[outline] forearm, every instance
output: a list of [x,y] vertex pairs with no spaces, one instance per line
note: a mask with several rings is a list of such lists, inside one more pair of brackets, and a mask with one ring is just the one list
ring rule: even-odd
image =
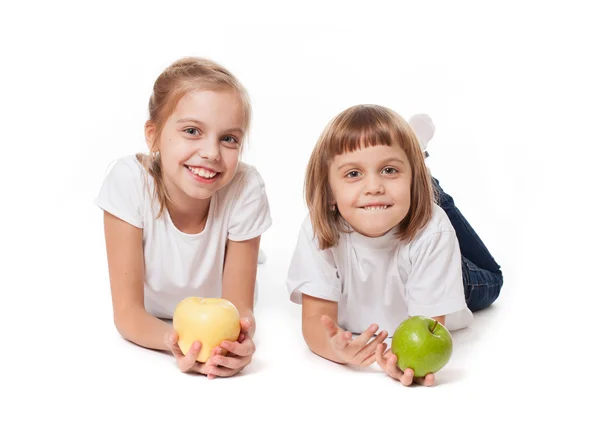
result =
[[123,338],[140,346],[152,349],[167,351],[169,350],[168,346],[164,343],[165,334],[172,331],[172,326],[165,322],[151,315],[142,309],[130,309],[115,317],[115,325]]
[[314,353],[324,358],[340,364],[347,364],[336,355],[326,334],[321,323],[321,314],[304,318],[302,326],[302,330],[304,339],[310,350]]

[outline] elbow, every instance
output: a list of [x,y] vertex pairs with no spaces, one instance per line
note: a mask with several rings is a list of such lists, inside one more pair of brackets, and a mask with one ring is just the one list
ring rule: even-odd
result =
[[311,346],[312,340],[311,338],[312,336],[309,331],[309,328],[307,324],[303,320],[302,325],[302,334],[305,344],[312,350]]
[[309,322],[302,322],[302,335],[305,343],[309,349],[314,353],[319,355],[322,353],[322,349],[319,348],[319,339],[315,336],[317,332],[315,331],[315,327]]
[[126,321],[122,320],[120,317],[114,316],[113,319],[113,323],[115,327],[115,328],[121,337],[127,340],[131,341],[131,335],[130,331],[131,329],[128,325]]
[[131,313],[131,310],[121,310],[113,312],[113,323],[118,333],[126,340],[134,342],[136,333],[135,332],[135,320],[136,318],[135,313]]

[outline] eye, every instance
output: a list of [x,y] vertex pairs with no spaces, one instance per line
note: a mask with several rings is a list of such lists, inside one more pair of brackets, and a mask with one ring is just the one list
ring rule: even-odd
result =
[[229,136],[225,136],[221,139],[227,144],[237,144],[239,143],[237,139],[235,137],[228,135]]
[[200,134],[200,130],[192,127],[193,128],[188,128],[184,129],[184,132],[192,136],[199,136]]
[[360,172],[353,170],[355,171],[351,171],[346,174],[345,177],[352,178],[358,178],[356,177],[360,176]]
[[391,167],[387,167],[382,170],[383,173],[388,175],[393,174],[398,172],[399,171],[395,168]]

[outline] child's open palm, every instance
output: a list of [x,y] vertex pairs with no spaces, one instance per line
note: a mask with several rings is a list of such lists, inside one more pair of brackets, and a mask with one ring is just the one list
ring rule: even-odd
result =
[[378,329],[378,325],[374,324],[372,325],[360,335],[356,338],[352,340],[352,333],[343,329],[338,327],[328,315],[322,315],[321,320],[324,326],[332,348],[337,357],[348,364],[362,366],[368,366],[375,362],[376,358],[376,349],[378,344],[387,345],[383,342],[389,334],[384,330],[378,334],[369,342]]

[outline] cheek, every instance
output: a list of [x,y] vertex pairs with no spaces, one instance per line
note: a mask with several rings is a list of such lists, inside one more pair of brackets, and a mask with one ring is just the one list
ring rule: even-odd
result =
[[400,202],[408,207],[410,205],[411,197],[411,188],[409,183],[408,185],[404,185],[399,187],[398,189],[397,198]]
[[235,170],[239,162],[240,152],[239,150],[235,150],[224,148],[221,152],[222,159],[226,166],[228,170],[233,171]]
[[330,178],[329,181],[329,186],[332,200],[329,200],[328,203],[334,203],[339,204],[343,203],[343,196],[344,192],[341,190],[341,186],[340,185],[337,181]]
[[342,186],[338,187],[334,193],[337,197],[336,196],[336,200],[339,206],[350,208],[355,204],[357,200],[359,195],[354,188],[350,186],[346,186],[342,185]]

